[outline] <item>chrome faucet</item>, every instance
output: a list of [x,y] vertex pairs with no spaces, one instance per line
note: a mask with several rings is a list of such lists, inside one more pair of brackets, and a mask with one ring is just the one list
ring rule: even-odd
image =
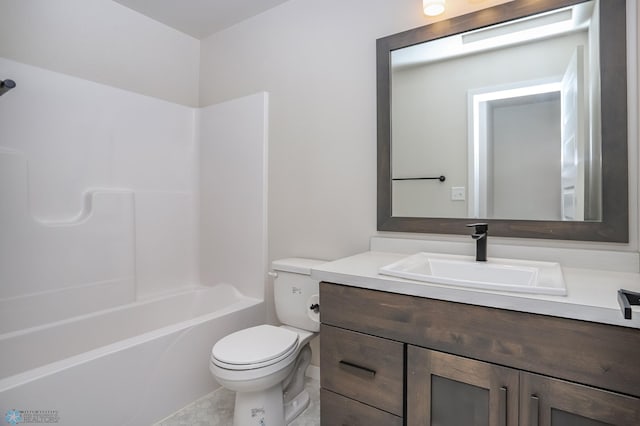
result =
[[475,228],[475,232],[471,236],[476,242],[476,261],[487,261],[487,247],[488,223],[476,223],[474,224],[468,224],[465,226]]

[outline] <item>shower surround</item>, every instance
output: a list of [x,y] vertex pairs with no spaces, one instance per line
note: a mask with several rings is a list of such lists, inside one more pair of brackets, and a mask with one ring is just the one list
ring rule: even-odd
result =
[[[125,350],[136,336],[160,337],[166,334],[153,330],[191,330],[195,317],[208,324],[206,346],[228,332],[264,321],[264,288],[266,273],[266,162],[267,94],[261,93],[198,110],[0,58],[0,75],[16,81],[16,88],[0,98],[0,289],[0,344],[13,356],[2,365],[14,365],[0,376],[0,410],[60,410],[61,424],[65,416],[70,420],[69,404],[54,394],[41,401],[30,397],[23,407],[14,397],[23,385],[35,396],[39,379],[45,386],[57,374],[65,388],[84,388],[86,380],[99,382],[122,368],[136,368],[133,359],[115,364],[95,375],[60,373],[55,368],[80,368],[100,350],[123,350],[121,357],[137,351]],[[193,394],[205,394],[218,387],[208,374],[208,353],[170,357],[174,363],[165,364],[170,345],[156,353],[146,352],[137,362],[153,364],[163,360],[165,368],[154,370],[154,380],[162,381],[162,371],[184,367],[186,377],[206,376],[205,384],[193,382]],[[156,420],[182,406],[184,397],[170,398],[176,392],[166,389],[157,394],[167,408],[149,405],[150,412],[136,414],[135,419]],[[84,392],[76,403],[116,410],[111,401],[94,401],[91,392]],[[52,359],[35,356],[41,342],[56,345],[61,356]],[[238,252],[245,252],[248,263],[239,274],[233,274]],[[136,389],[135,372],[125,373],[133,382],[121,386]],[[173,297],[181,314],[170,315]],[[125,327],[130,333],[120,336],[116,330]],[[188,358],[203,358],[202,366]],[[73,343],[77,339],[91,341],[81,345]],[[133,394],[128,397],[143,400],[145,396]],[[18,362],[21,357],[35,362]],[[252,229],[249,236],[242,229]]]

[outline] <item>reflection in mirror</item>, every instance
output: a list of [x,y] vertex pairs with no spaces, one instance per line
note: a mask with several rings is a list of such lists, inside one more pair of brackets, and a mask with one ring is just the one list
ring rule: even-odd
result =
[[[393,215],[411,217],[454,217],[547,220],[600,220],[600,134],[588,130],[597,128],[599,108],[598,19],[594,15],[594,0],[584,3],[396,50],[391,53],[392,145]],[[442,184],[417,178],[432,175],[446,175],[447,180]]]
[[625,0],[538,0],[515,0],[495,7],[378,39],[378,230],[438,233],[465,233],[463,225],[470,218],[491,222],[492,235],[601,241],[628,241]]

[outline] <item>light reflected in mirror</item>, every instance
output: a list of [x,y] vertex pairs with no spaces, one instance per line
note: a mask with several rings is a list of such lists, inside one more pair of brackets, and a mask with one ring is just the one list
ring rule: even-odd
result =
[[[599,25],[595,0],[391,51],[391,132],[392,216],[408,217],[484,218],[559,221],[599,221],[602,215],[601,176]],[[446,180],[423,179],[444,176]]]

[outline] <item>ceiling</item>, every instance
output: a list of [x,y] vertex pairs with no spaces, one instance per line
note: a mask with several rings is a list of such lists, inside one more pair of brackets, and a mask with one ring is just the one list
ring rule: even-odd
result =
[[113,0],[119,3],[178,30],[199,39],[202,39],[214,33],[230,27],[240,22],[286,2],[288,0]]
[[[123,5],[171,27],[199,39],[203,39],[212,34],[230,27],[238,23],[284,3],[289,0],[113,0]],[[513,0],[454,0],[447,2],[445,13],[435,17],[426,17],[425,23],[430,23]],[[416,13],[421,13],[421,0],[416,0]]]

